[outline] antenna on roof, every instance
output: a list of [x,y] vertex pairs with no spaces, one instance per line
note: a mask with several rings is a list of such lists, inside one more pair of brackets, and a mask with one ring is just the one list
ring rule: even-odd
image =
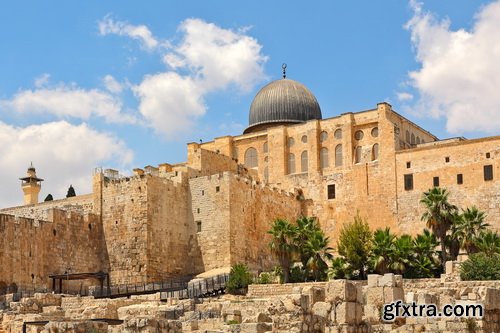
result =
[[286,77],[286,71],[287,65],[288,64],[284,63],[282,64],[283,78],[284,80]]

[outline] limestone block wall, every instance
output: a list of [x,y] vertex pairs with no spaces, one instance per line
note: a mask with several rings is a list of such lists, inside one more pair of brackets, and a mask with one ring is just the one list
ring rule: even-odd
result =
[[93,194],[88,194],[86,195],[81,195],[73,197],[56,200],[45,202],[41,202],[37,204],[20,206],[0,209],[0,213],[2,213],[16,216],[30,218],[37,220],[48,220],[49,216],[48,212],[54,208],[77,212],[81,214],[92,213],[93,211]]
[[[423,205],[418,204],[423,192],[433,187],[434,183],[434,177],[438,177],[439,186],[446,189],[450,192],[449,201],[461,208],[470,207],[474,205],[487,213],[486,221],[496,230],[500,230],[500,136],[473,140],[457,141],[435,146],[425,146],[409,150],[401,151],[396,154],[397,209],[398,223],[406,232],[419,233],[426,224],[419,220],[425,209]],[[485,165],[491,165],[493,172],[493,180],[484,181],[484,169]],[[413,175],[413,189],[405,191],[404,175]],[[458,174],[462,179],[462,184],[458,184]]]
[[230,266],[230,194],[229,173],[223,173],[202,177],[192,178],[189,182],[189,193],[191,200],[191,218],[188,223],[188,227],[194,237],[190,238],[191,250],[191,258],[195,261],[196,267],[196,272],[202,272],[217,268]]
[[148,175],[138,176],[113,180],[107,179],[101,174],[97,174],[94,179],[95,206],[102,219],[106,247],[109,258],[109,266],[110,278],[112,284],[142,282],[146,281],[146,274],[148,266],[148,226],[147,179],[154,176]]
[[188,256],[192,247],[196,247],[194,236],[195,232],[189,202],[189,193],[187,187],[187,182],[177,183],[159,177],[148,177],[147,182],[147,267],[146,273],[148,281],[159,281],[170,277],[194,274],[196,262]]
[[[52,288],[51,282],[48,277],[49,274],[61,274],[68,270],[73,273],[82,272],[96,272],[105,268],[107,261],[107,256],[103,246],[104,242],[102,226],[97,216],[93,214],[82,214],[54,209],[49,212],[50,221],[38,221],[33,219],[17,217],[0,213],[0,284],[8,285],[15,283],[18,287],[27,289],[42,288]],[[96,281],[82,281],[84,286]]]
[[230,204],[230,246],[231,264],[244,262],[252,269],[269,269],[276,265],[276,260],[270,251],[268,245],[272,237],[267,233],[273,220],[277,218],[282,218],[293,221],[302,214],[301,203],[293,194],[271,188],[248,178],[241,177],[237,175],[224,174],[228,176]]

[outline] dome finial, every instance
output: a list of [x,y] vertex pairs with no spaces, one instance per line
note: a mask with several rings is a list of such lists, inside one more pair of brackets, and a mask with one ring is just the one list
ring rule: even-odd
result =
[[286,77],[286,71],[287,65],[288,64],[284,63],[282,64],[283,78],[284,80]]

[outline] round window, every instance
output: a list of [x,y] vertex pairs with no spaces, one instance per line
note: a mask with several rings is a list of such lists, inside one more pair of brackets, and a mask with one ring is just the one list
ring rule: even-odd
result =
[[374,137],[378,137],[378,127],[374,127],[371,131],[371,135]]
[[359,130],[355,132],[355,138],[356,140],[360,140],[362,139],[364,135],[363,131]]

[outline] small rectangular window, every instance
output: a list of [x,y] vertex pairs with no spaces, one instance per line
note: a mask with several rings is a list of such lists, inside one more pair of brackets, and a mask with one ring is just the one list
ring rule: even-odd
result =
[[411,166],[411,162],[406,162],[406,168],[410,168]]
[[219,192],[220,190],[220,186],[216,186],[216,192]]
[[410,191],[408,190],[413,190],[413,174],[405,174],[404,177],[404,186],[405,190]]
[[463,174],[457,174],[457,184],[463,184]]
[[331,184],[327,186],[327,190],[328,194],[327,192],[328,199],[335,199],[335,184]]
[[484,168],[484,180],[487,181],[493,180],[493,166],[491,165],[485,165]]
[[197,212],[199,215],[200,212],[200,208],[197,208]]
[[197,232],[201,232],[202,226],[202,222],[200,221],[196,221],[197,228]]
[[201,193],[202,195],[203,197],[204,195],[204,191],[203,189]]
[[490,158],[490,154],[488,151],[486,154],[486,158]]
[[450,157],[445,157],[445,161],[447,164],[450,160]]
[[439,177],[433,177],[433,186],[435,187],[439,187]]

